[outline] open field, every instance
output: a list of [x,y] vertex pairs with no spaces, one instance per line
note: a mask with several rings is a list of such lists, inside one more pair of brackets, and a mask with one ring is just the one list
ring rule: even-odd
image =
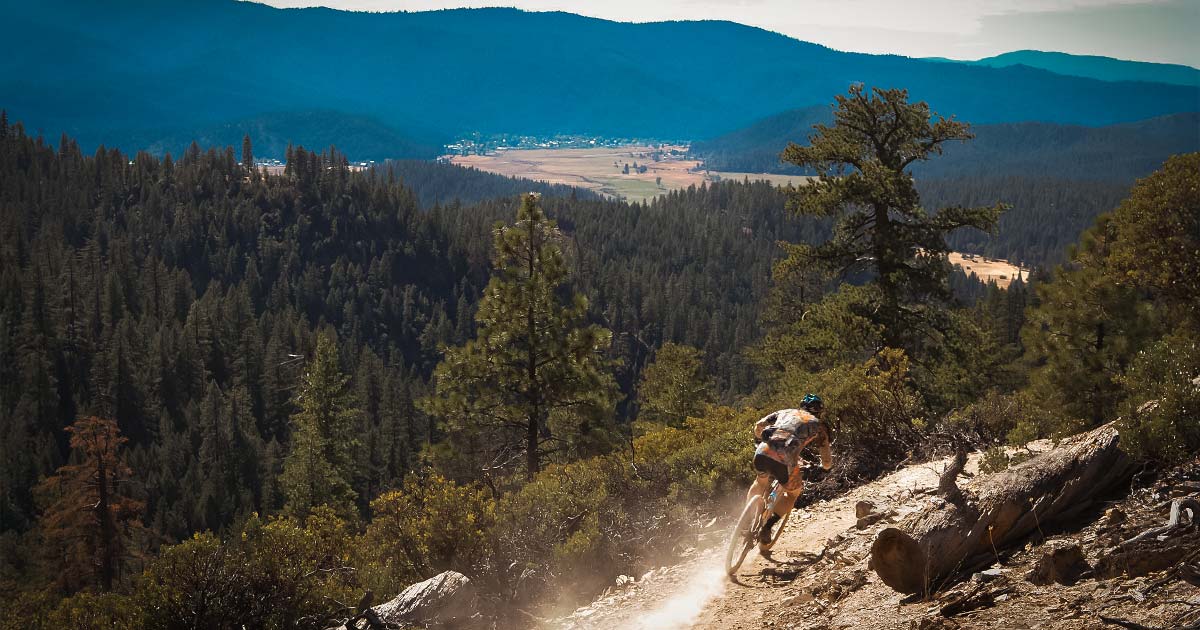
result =
[[779,185],[804,181],[802,177],[744,173],[710,172],[702,170],[700,161],[669,154],[672,150],[682,152],[687,147],[664,145],[658,148],[642,145],[620,147],[604,147],[592,149],[517,149],[503,150],[487,155],[451,156],[444,158],[452,163],[498,174],[586,188],[605,195],[634,202],[645,201],[670,191],[719,179],[767,179]]
[[973,272],[985,283],[992,279],[1002,288],[1008,287],[1018,274],[1024,279],[1028,278],[1031,270],[1019,267],[1005,260],[985,257],[981,255],[952,252],[948,256],[949,263],[962,267],[968,274]]

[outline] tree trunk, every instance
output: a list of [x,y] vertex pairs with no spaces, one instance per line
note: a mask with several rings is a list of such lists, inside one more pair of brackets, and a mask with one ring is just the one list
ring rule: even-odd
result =
[[104,593],[112,590],[114,575],[114,540],[115,534],[108,493],[108,475],[106,470],[104,458],[106,453],[101,452],[97,458],[97,471],[98,499],[95,510],[100,530],[100,540],[101,588]]
[[999,549],[1018,541],[1037,529],[1071,518],[1091,506],[1095,500],[1132,474],[1132,462],[1119,447],[1119,436],[1114,424],[1110,423],[1088,433],[1077,436],[1055,449],[1002,472],[976,478],[975,494],[965,493],[960,501],[937,500],[935,504],[908,517],[896,527],[887,528],[878,535],[871,548],[871,566],[887,584],[899,592],[924,594],[936,590],[941,580],[994,556]]

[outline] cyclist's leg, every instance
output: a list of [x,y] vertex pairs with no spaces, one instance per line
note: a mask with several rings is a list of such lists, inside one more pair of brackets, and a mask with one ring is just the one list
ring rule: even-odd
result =
[[793,466],[789,470],[789,476],[787,483],[783,484],[783,493],[775,504],[774,513],[782,517],[792,510],[796,501],[802,492],[804,487],[802,472],[798,464]]
[[769,486],[770,482],[770,475],[764,472],[758,472],[756,479],[747,492],[746,499],[748,501],[755,496],[760,496],[764,494]]
[[779,481],[781,485],[786,484],[789,479],[789,473],[787,465],[773,458],[760,448],[754,458],[754,466],[759,474],[750,496],[756,491],[760,494],[765,494],[769,486],[772,477]]

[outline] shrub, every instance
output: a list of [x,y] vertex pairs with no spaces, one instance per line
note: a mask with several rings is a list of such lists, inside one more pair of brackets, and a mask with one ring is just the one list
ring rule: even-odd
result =
[[62,600],[49,616],[47,626],[51,628],[69,628],[79,630],[134,630],[144,627],[141,610],[134,599],[124,594],[80,592],[66,599]]
[[371,502],[373,518],[361,541],[360,554],[366,562],[364,581],[381,592],[394,592],[413,581],[423,579],[449,569],[470,573],[484,551],[487,532],[494,522],[494,505],[487,490],[477,484],[459,485],[435,473],[423,478],[413,475],[407,476],[401,489],[386,493]]
[[651,432],[634,440],[635,467],[639,475],[647,480],[673,503],[696,505],[722,498],[732,492],[744,491],[752,481],[753,425],[765,413],[759,410],[737,410],[727,407],[716,407],[700,417],[687,418],[683,429],[665,428]]
[[302,526],[290,518],[261,519],[252,515],[235,535],[223,542],[211,533],[197,534],[187,541],[163,549],[140,579],[137,594],[149,628],[208,628],[213,629],[319,627],[338,613],[336,601],[353,601],[358,590],[348,565],[349,534],[344,523],[327,508],[319,506]]
[[1181,332],[1165,337],[1138,354],[1127,374],[1120,381],[1129,391],[1129,401],[1125,407],[1121,425],[1123,446],[1136,456],[1166,464],[1176,463],[1200,450],[1200,380],[1200,345],[1195,336]]
[[626,458],[621,456],[601,456],[566,464],[551,465],[520,489],[503,497],[496,506],[496,527],[491,531],[492,561],[489,577],[495,580],[502,593],[512,599],[532,598],[549,586],[557,585],[574,595],[588,594],[607,582],[610,575],[633,560],[652,524],[646,520],[659,513],[652,493],[647,492],[647,484],[634,476]]
[[994,446],[986,450],[982,457],[979,466],[980,473],[994,473],[1004,470],[1009,467],[1011,461],[1003,446]]

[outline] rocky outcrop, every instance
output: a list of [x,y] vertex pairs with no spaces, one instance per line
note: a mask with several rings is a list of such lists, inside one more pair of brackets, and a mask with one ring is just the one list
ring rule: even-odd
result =
[[472,626],[479,615],[478,595],[474,586],[465,575],[452,571],[446,571],[430,579],[411,585],[393,599],[371,609],[381,621],[389,625],[417,625],[444,628],[467,628]]

